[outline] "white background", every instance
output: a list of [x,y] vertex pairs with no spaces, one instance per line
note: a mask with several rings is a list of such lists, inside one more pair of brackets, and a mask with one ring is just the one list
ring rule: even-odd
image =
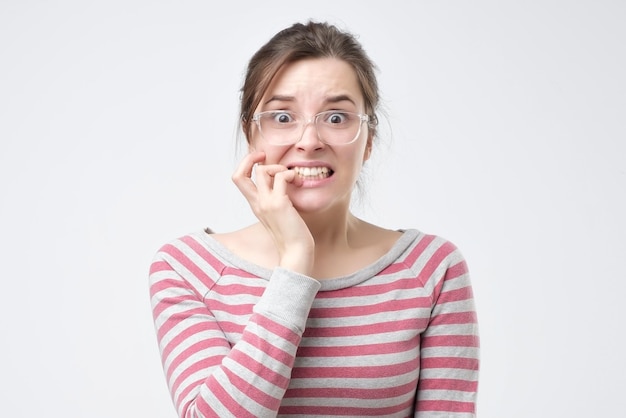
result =
[[270,1],[1,1],[0,6],[0,253],[2,262],[0,308],[0,417],[175,417],[157,351],[148,298],[147,273],[153,253],[168,240],[209,225],[220,232],[244,226],[254,220],[229,177],[243,150],[236,147],[238,92],[247,58],[273,34],[297,20],[326,19],[356,34],[377,65],[387,118],[383,120],[383,137],[364,177],[365,195],[357,213],[388,228],[416,228],[451,239],[466,255],[472,274],[481,330],[482,355],[478,411],[481,418],[618,416],[623,410],[625,359],[621,336],[625,328],[623,286],[626,255],[626,4],[622,1],[319,1],[305,3]]

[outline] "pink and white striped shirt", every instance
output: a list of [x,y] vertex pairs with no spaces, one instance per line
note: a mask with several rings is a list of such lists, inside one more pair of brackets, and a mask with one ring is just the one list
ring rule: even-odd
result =
[[150,292],[156,331],[168,387],[180,417],[367,417],[474,417],[478,379],[479,353],[478,327],[468,270],[462,255],[450,241],[414,230],[406,230],[390,251],[368,267],[347,276],[320,281],[279,268],[269,270],[239,258],[204,231],[188,235],[164,245],[157,253],[150,270]]

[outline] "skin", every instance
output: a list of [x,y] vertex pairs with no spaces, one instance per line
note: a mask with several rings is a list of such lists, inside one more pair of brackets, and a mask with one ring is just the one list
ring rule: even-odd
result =
[[[268,144],[253,125],[249,145],[249,154],[244,158],[231,178],[246,199],[259,222],[242,230],[226,234],[219,234],[214,237],[241,257],[268,268],[278,266],[319,279],[349,274],[371,263],[388,251],[400,234],[367,223],[352,215],[349,208],[351,194],[364,162],[370,157],[372,139],[367,124],[363,124],[359,138],[351,144],[336,146],[327,145],[319,140],[313,124],[307,126],[300,141],[293,145],[279,146]],[[277,75],[255,112],[271,110],[291,110],[310,117],[322,111],[336,109],[358,113],[364,113],[364,101],[354,69],[344,61],[332,58],[302,60],[285,66]],[[308,165],[331,167],[333,176],[322,180],[308,180],[300,178],[290,167]]]

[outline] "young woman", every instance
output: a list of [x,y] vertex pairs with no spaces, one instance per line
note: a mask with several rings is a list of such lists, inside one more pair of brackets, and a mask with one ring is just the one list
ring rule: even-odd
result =
[[259,222],[233,232],[215,234],[208,229],[173,240],[159,250],[150,269],[150,289],[155,325],[167,382],[180,417],[368,416],[389,417],[470,417],[475,415],[479,348],[476,315],[466,263],[454,245],[444,239],[412,229],[390,230],[360,220],[350,212],[350,199],[364,162],[370,157],[377,127],[378,90],[372,62],[353,36],[325,23],[296,24],[276,34],[249,62],[241,99],[241,125],[250,149],[231,178],[249,203]]

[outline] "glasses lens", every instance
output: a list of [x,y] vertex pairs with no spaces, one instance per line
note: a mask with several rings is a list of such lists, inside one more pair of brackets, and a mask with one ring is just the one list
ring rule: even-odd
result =
[[299,139],[301,130],[301,123],[297,115],[291,112],[281,111],[270,111],[261,113],[257,115],[257,122],[262,136],[270,143],[278,145],[283,145],[296,143]]
[[[303,132],[307,122],[301,115],[287,111],[270,111],[257,114],[255,118],[262,136],[270,143],[277,145],[283,145],[294,144],[301,140]],[[341,145],[353,142],[359,135],[362,122],[361,115],[353,113],[333,110],[319,113],[315,117],[313,121],[317,131],[318,138],[323,142],[332,145]]]
[[321,112],[316,117],[315,122],[318,134],[321,140],[329,144],[336,144],[338,145],[351,143],[357,138],[360,132],[361,123],[361,119],[360,115],[351,112],[333,111]]

